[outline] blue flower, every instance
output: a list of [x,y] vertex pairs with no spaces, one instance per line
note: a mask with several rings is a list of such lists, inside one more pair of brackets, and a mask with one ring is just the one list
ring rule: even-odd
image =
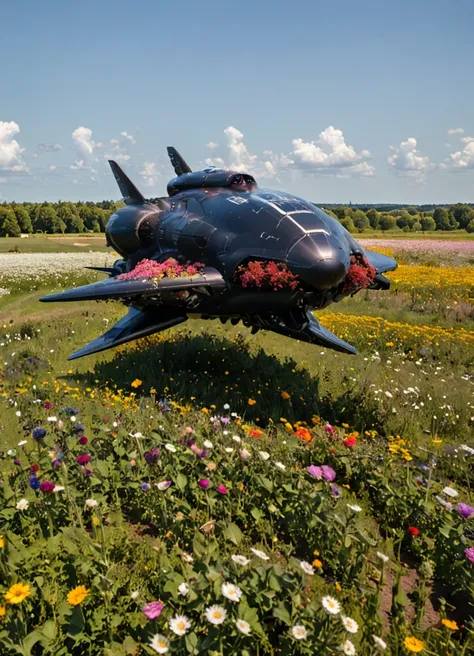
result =
[[71,415],[75,415],[79,414],[79,410],[75,408],[71,407],[66,407],[62,409],[62,412],[65,414]]
[[81,424],[75,424],[74,427],[74,431],[77,433],[83,432],[85,429],[83,425]]
[[35,490],[39,489],[40,487],[40,483],[39,479],[35,476],[30,476],[29,483],[30,487]]
[[38,440],[43,439],[46,435],[46,431],[45,429],[40,427],[36,427],[32,432],[32,436],[34,440]]
[[142,491],[147,492],[151,489],[151,485],[148,483],[145,482],[141,484],[141,487]]

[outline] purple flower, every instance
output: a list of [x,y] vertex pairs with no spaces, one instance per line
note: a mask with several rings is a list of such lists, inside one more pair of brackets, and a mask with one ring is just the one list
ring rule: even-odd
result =
[[29,483],[30,487],[35,490],[41,487],[39,486],[41,485],[39,480],[35,475],[31,475],[33,476],[30,476]]
[[151,485],[148,483],[145,482],[141,484],[141,489],[143,492],[147,492],[151,489]]
[[340,495],[340,491],[338,487],[335,484],[331,483],[330,486],[331,491],[334,497],[339,497]]
[[88,443],[88,439],[87,437],[83,435],[83,437],[82,435],[78,441],[78,443],[82,445],[86,445]]
[[204,489],[207,489],[209,485],[209,480],[207,479],[200,479],[198,482],[199,486]]
[[459,503],[457,506],[457,510],[460,516],[466,519],[469,519],[473,514],[474,516],[474,508],[468,505],[463,503]]
[[161,615],[164,605],[161,601],[154,601],[147,604],[142,607],[142,611],[148,619],[152,620],[157,618]]
[[470,547],[470,548],[465,549],[465,554],[467,558],[470,562],[474,563],[474,547]]
[[221,495],[225,495],[229,492],[228,491],[225,485],[221,484],[219,484],[217,488],[218,493],[223,494]]
[[322,475],[324,479],[330,482],[334,481],[335,477],[336,477],[336,473],[330,466],[324,465],[321,467],[322,473]]
[[44,481],[40,483],[40,490],[45,493],[51,493],[54,491],[55,485],[53,482],[49,481]]
[[228,424],[230,422],[230,418],[228,417],[221,417],[221,420],[222,424]]
[[81,424],[75,424],[74,426],[74,430],[76,433],[80,433],[84,431],[84,426]]
[[15,458],[13,462],[14,462],[15,465],[21,465],[21,463],[19,459]]
[[85,467],[84,472],[87,476],[92,477],[93,473],[91,469],[86,468]]
[[208,456],[208,451],[204,449],[204,450],[199,451],[198,455],[197,453],[199,459],[202,459]]
[[322,468],[318,466],[313,465],[306,467],[306,471],[313,477],[319,480],[321,479],[323,475]]
[[144,454],[145,459],[148,464],[152,464],[156,462],[159,457],[159,450],[160,449],[156,448],[149,451]]
[[34,440],[38,440],[43,439],[46,435],[46,430],[43,428],[37,427],[32,431],[32,436]]
[[52,465],[55,469],[59,467],[61,463],[61,460],[57,458],[56,458],[52,460]]

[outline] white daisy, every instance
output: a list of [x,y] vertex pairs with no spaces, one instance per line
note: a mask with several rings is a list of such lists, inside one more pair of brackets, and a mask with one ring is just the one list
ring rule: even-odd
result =
[[275,467],[283,471],[286,470],[286,466],[283,463],[279,462],[275,462]]
[[173,444],[167,443],[163,446],[165,446],[165,449],[172,453],[175,453],[177,449],[176,448]]
[[176,635],[180,636],[184,635],[191,626],[191,624],[186,616],[182,615],[177,615],[170,619],[169,626],[170,628]]
[[377,647],[379,647],[382,651],[386,649],[387,647],[387,643],[381,638],[375,635],[372,635],[373,639]]
[[236,443],[241,443],[241,439],[240,436],[236,435],[233,435],[232,437],[233,441],[238,442]]
[[353,656],[356,654],[356,650],[354,645],[350,640],[346,640],[341,646],[340,648],[345,655],[348,656]]
[[87,508],[91,509],[97,506],[98,504],[98,502],[94,499],[86,499],[85,504]]
[[64,491],[66,487],[58,485],[56,487],[55,485],[54,491],[55,493]]
[[264,451],[259,451],[259,455],[262,460],[265,461],[269,459],[270,458],[270,454],[268,452]]
[[182,596],[186,596],[189,594],[189,590],[190,590],[189,586],[186,582],[182,582],[178,587],[178,593]]
[[357,622],[351,618],[345,616],[341,616],[342,622],[347,632],[355,634],[356,633],[357,633],[359,627]]
[[246,566],[250,561],[251,560],[242,555],[232,555],[231,557],[234,563],[238,564],[239,565]]
[[203,446],[207,449],[212,449],[213,447],[213,443],[210,441],[209,440],[205,440],[203,444]]
[[464,445],[460,445],[460,448],[468,453],[468,454],[473,455],[474,455],[474,450],[473,448],[463,444]]
[[263,560],[269,560],[269,557],[263,552],[259,550],[252,548],[249,550],[253,552],[252,553],[258,557]]
[[157,488],[161,491],[163,491],[169,488],[171,484],[171,481],[169,480],[167,481],[163,481],[155,484]]
[[23,511],[28,509],[29,505],[30,502],[26,499],[21,499],[21,500],[17,502],[16,507],[17,510],[19,510]]
[[221,587],[222,594],[227,598],[232,601],[239,601],[242,595],[242,590],[238,587],[231,583],[223,583]]
[[182,559],[186,562],[189,563],[193,562],[193,556],[190,554],[186,552],[183,552],[181,555]]
[[230,405],[227,403],[226,402],[223,406],[224,409],[226,410],[230,409]]
[[347,507],[351,509],[353,512],[357,512],[357,513],[362,511],[362,509],[359,505],[355,505],[347,504]]
[[338,601],[337,600],[330,596],[326,596],[322,598],[322,605],[323,607],[328,613],[333,614],[338,614],[340,611],[340,605]]
[[234,449],[231,447],[226,447],[225,449],[226,453],[233,453]]
[[47,418],[47,421],[52,422],[57,422],[57,417],[55,416],[51,416]]
[[387,556],[381,552],[377,552],[377,554],[376,554],[379,559],[383,561],[382,562],[386,563],[390,560],[388,556]]
[[309,575],[313,575],[314,573],[314,569],[311,564],[305,561],[300,561],[300,565],[302,570],[307,574]]
[[25,446],[23,445],[27,444],[27,440],[21,440],[18,444],[18,446]]
[[166,637],[160,634],[155,634],[150,643],[151,648],[158,653],[161,654],[168,652],[169,647],[169,643]]
[[17,417],[21,417],[21,411],[17,410],[19,411],[15,411],[17,412],[15,413]]
[[458,496],[458,492],[452,488],[448,486],[447,486],[443,489],[443,493],[452,498],[456,497]]
[[246,449],[242,449],[239,453],[240,459],[245,460],[247,460],[251,458],[251,452]]
[[75,421],[76,423],[76,419],[75,415],[73,415],[70,417],[70,421],[74,423]]
[[136,600],[138,597],[140,593],[137,589],[136,591],[132,592],[131,595],[130,594],[132,600]]
[[223,623],[226,617],[227,611],[222,607],[217,605],[213,605],[206,609],[205,613],[207,621],[214,625],[218,625]]
[[250,627],[249,623],[241,619],[237,619],[235,623],[238,630],[245,635],[249,635],[250,633]]
[[291,630],[294,638],[299,640],[302,639],[306,639],[307,637],[307,632],[306,628],[302,625],[294,625]]

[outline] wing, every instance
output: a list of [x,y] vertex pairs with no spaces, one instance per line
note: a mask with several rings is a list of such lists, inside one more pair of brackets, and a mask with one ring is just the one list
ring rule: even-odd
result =
[[366,257],[370,263],[376,270],[377,274],[381,274],[385,272],[391,271],[396,269],[398,265],[396,261],[392,258],[388,256],[369,250],[364,249]]
[[42,297],[39,301],[46,302],[63,302],[93,300],[113,300],[145,298],[159,295],[164,292],[175,292],[200,288],[204,288],[212,292],[221,292],[227,287],[226,283],[220,272],[211,267],[205,267],[202,274],[191,277],[173,278],[166,277],[156,282],[150,279],[140,280],[119,280],[115,277],[106,279],[98,282]]
[[167,147],[167,151],[171,161],[173,167],[177,176],[179,176],[183,174],[192,172],[192,170],[179,153],[174,147]]
[[145,198],[116,162],[112,160],[109,160],[109,164],[118,185],[123,198],[122,199],[127,205],[144,203]]

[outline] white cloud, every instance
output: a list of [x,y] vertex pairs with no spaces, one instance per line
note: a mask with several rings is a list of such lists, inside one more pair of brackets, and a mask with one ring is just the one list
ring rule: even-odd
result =
[[449,135],[462,134],[464,133],[464,129],[462,128],[451,128],[453,129],[449,129],[447,133]]
[[442,168],[450,168],[456,171],[471,169],[474,169],[474,138],[467,137],[462,140],[466,143],[466,145],[463,150],[450,154],[450,158],[446,160],[446,163],[442,165]]
[[291,154],[297,168],[306,171],[319,172],[335,174],[353,174],[371,177],[374,173],[374,167],[365,161],[372,156],[368,150],[356,151],[352,145],[346,144],[343,131],[330,126],[321,132],[317,141],[306,142],[299,138],[292,140],[293,150]]
[[295,163],[290,157],[284,154],[279,155],[270,150],[265,150],[263,154],[264,158],[262,165],[262,171],[258,174],[265,178],[275,178],[279,181],[279,175],[281,171],[287,169]]
[[214,166],[218,168],[223,168],[225,167],[225,163],[223,159],[219,157],[214,157],[216,158],[206,158],[204,163],[208,166]]
[[71,169],[74,170],[82,170],[87,168],[84,160],[78,160],[80,161],[76,161],[75,164],[70,166]]
[[113,145],[118,145],[119,143],[120,142],[116,139],[115,138],[111,139],[109,143]]
[[128,140],[134,145],[136,144],[136,141],[134,137],[126,132],[127,131],[124,131],[120,133],[120,137],[121,136]]
[[156,167],[156,163],[153,161],[145,161],[142,169],[140,173],[144,180],[144,186],[149,187],[156,185],[160,174]]
[[212,150],[218,147],[219,144],[218,144],[214,142],[210,141],[210,142],[206,144],[206,147]]
[[57,166],[56,168],[56,165],[50,165],[49,168],[50,171],[52,171],[56,170]]
[[95,142],[92,139],[92,130],[88,128],[81,126],[72,132],[72,138],[78,150],[81,154],[88,155],[92,155],[96,146]]
[[232,126],[228,126],[224,131],[227,139],[227,145],[230,157],[230,168],[237,171],[249,172],[253,170],[257,163],[257,156],[250,154],[246,146],[243,141],[244,134]]
[[387,159],[388,164],[393,167],[396,174],[400,176],[422,179],[427,172],[434,167],[427,156],[423,156],[416,148],[417,142],[416,138],[410,137],[407,141],[401,142],[398,148],[390,147],[393,152]]
[[51,144],[39,143],[37,147],[37,151],[40,153],[48,153],[57,152],[61,150],[61,145],[57,144]]
[[13,138],[20,130],[18,124],[12,121],[8,122],[0,121],[0,169],[19,172],[30,172],[24,160],[23,155],[25,149],[20,147],[20,144]]
[[474,142],[474,137],[470,137],[469,136],[461,138],[461,141],[465,143],[470,143]]

